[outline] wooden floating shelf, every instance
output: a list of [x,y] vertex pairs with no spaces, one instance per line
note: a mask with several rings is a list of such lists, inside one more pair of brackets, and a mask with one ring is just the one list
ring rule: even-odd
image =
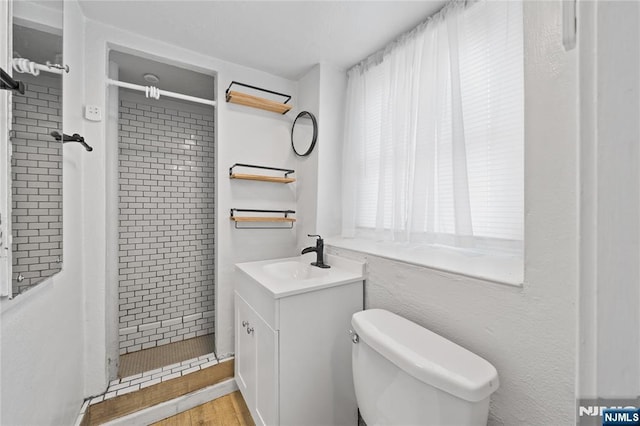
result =
[[292,106],[279,102],[235,91],[228,91],[226,97],[226,101],[232,103],[256,108],[278,113],[283,114],[291,110]]
[[[252,209],[244,209],[232,208],[230,211],[230,219],[234,224],[236,229],[292,229],[296,219],[287,215],[291,214],[295,214],[295,210],[274,210]],[[270,223],[289,224],[287,227],[271,225],[262,226],[245,226],[239,227],[238,223],[252,223],[250,222],[259,223]],[[279,216],[238,216],[234,214],[239,212],[242,213],[263,213],[280,214],[284,215],[283,217]]]
[[235,222],[283,222],[290,223],[297,222],[295,218],[271,217],[238,217],[234,216],[229,218]]
[[239,174],[235,173],[230,175],[230,179],[234,179],[251,180],[260,181],[280,183],[289,183],[297,181],[295,178],[282,177],[268,176],[261,175],[243,174]]

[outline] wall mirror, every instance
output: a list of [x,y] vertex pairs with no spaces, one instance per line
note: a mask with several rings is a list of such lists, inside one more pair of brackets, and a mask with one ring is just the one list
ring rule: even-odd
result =
[[33,1],[21,0],[13,3],[12,61],[13,77],[25,84],[25,95],[15,93],[12,97],[12,116],[10,134],[11,150],[11,231],[12,239],[11,262],[12,293],[13,297],[33,287],[60,271],[62,264],[62,142],[51,135],[52,131],[62,134],[62,47],[63,1]]
[[302,111],[297,116],[292,126],[291,137],[292,147],[295,153],[299,156],[308,156],[314,149],[317,139],[317,122],[315,116],[311,113],[307,111]]

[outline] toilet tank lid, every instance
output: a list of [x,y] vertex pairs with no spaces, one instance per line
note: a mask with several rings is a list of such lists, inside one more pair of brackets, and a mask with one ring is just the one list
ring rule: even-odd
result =
[[353,314],[352,325],[360,339],[402,370],[421,381],[460,398],[472,402],[481,401],[498,389],[499,384],[497,371],[491,364],[479,356],[456,344],[402,317],[382,309],[370,309]]

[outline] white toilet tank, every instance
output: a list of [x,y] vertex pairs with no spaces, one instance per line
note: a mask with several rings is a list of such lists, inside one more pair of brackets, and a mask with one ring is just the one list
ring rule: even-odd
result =
[[497,371],[489,362],[452,342],[406,319],[381,309],[370,309],[353,314],[352,325],[358,338],[352,349],[354,383],[357,401],[361,415],[368,426],[383,425],[403,426],[424,425],[487,425],[490,395],[499,387]]

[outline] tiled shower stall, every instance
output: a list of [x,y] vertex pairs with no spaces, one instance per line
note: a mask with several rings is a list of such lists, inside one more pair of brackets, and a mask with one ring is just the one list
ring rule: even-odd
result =
[[141,96],[139,100],[128,98],[119,100],[119,345],[120,355],[214,333],[214,201],[215,191],[214,172],[215,162],[213,110],[194,113],[194,107],[181,109],[179,103],[148,100]]

